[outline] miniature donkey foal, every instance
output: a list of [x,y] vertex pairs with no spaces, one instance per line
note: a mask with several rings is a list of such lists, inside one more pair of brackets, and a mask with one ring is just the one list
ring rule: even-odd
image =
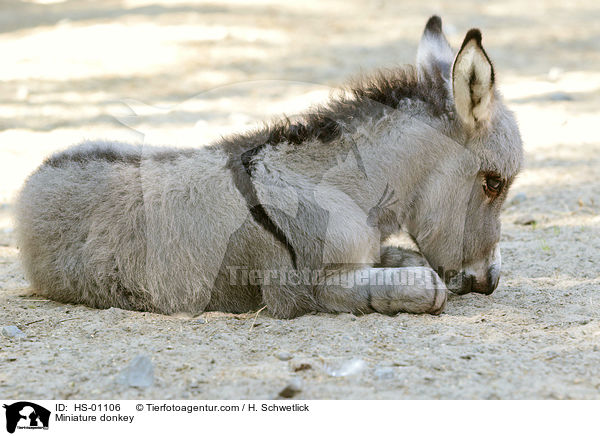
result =
[[[447,291],[491,293],[497,287],[500,270],[500,210],[510,184],[521,167],[522,146],[517,124],[496,90],[493,66],[483,48],[480,30],[470,29],[455,57],[443,34],[441,20],[434,16],[428,21],[419,46],[416,65],[383,71],[357,81],[326,105],[311,109],[295,121],[285,119],[250,133],[244,133],[198,149],[155,148],[105,142],[88,142],[49,157],[27,180],[17,202],[18,239],[26,273],[35,290],[63,302],[165,313],[187,312],[196,314],[206,310],[241,312],[255,310],[265,304],[274,316],[287,318],[314,311],[396,314],[400,311],[438,314],[444,309]],[[417,244],[420,254],[393,247],[381,247],[382,242],[403,229]]]

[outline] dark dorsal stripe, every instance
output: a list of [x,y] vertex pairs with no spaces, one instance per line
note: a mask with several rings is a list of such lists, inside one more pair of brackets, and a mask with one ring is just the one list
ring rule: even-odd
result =
[[143,146],[136,146],[118,142],[112,143],[91,143],[87,146],[77,148],[57,153],[46,159],[45,164],[52,167],[60,168],[72,164],[86,165],[92,162],[103,162],[132,165],[138,167],[145,161],[155,161],[165,163],[169,162],[173,163],[182,158],[189,158],[199,152],[194,149],[158,149],[148,148],[149,152],[144,153]]
[[112,163],[121,163],[133,165],[139,167],[141,159],[141,150],[130,146],[126,151],[120,150],[110,145],[98,145],[82,149],[70,150],[58,153],[48,158],[44,163],[49,166],[60,168],[72,163],[76,163],[81,165],[96,161],[102,161]]

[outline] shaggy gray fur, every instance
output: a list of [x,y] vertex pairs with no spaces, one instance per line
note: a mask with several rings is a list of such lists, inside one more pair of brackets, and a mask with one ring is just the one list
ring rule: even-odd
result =
[[[249,134],[239,135],[197,150],[162,149],[109,142],[85,143],[50,157],[28,178],[17,200],[17,235],[26,274],[35,290],[57,300],[103,308],[112,307],[166,313],[186,312],[196,314],[206,310],[245,312],[266,305],[275,317],[293,317],[309,311],[441,313],[446,300],[447,286],[458,292],[491,292],[497,286],[500,268],[500,207],[522,163],[522,144],[516,123],[495,88],[493,68],[482,46],[480,32],[471,30],[455,57],[441,31],[441,19],[432,16],[426,27],[419,48],[417,66],[385,71],[356,81],[345,94],[293,121],[287,119]],[[420,254],[380,244],[401,229],[409,233],[419,248]]]

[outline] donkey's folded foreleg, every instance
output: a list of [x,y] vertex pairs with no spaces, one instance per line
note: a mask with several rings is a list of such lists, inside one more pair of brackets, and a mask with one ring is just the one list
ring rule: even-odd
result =
[[317,290],[317,297],[319,302],[326,310],[334,312],[342,312],[365,313],[378,312],[391,315],[400,312],[438,314],[443,311],[447,296],[447,290],[442,280],[434,270],[428,267],[374,268],[376,267],[366,267],[362,269],[329,271],[324,280]]
[[412,250],[395,246],[382,246],[380,253],[380,261],[374,265],[377,267],[391,267],[395,268],[402,267],[430,266],[425,258],[419,252]]

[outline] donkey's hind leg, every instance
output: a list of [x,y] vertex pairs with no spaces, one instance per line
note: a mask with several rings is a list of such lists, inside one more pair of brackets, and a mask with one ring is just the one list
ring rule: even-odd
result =
[[392,268],[378,268],[368,266],[360,269],[330,271],[325,280],[318,290],[317,297],[320,304],[328,311],[339,312],[367,313],[378,312],[391,315],[401,312],[440,314],[445,306],[447,295],[447,289],[443,282],[433,269],[424,266]]

